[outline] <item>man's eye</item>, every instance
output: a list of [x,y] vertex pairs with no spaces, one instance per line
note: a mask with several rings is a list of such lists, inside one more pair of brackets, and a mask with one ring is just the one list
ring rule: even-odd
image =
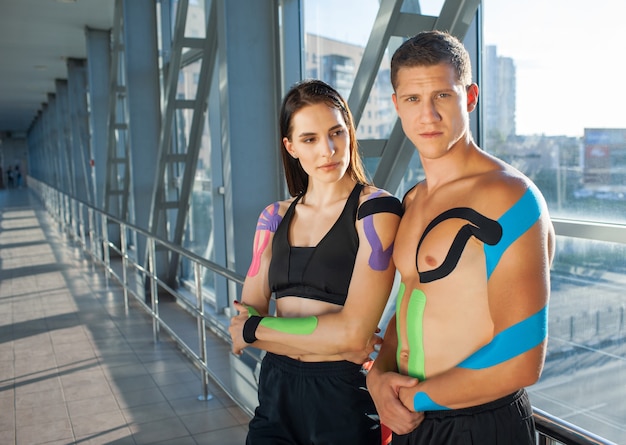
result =
[[408,102],[416,102],[418,100],[417,97],[413,96],[409,97],[407,99]]

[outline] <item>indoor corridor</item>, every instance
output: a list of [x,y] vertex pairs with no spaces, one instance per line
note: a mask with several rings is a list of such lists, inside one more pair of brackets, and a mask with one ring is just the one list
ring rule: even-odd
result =
[[201,374],[164,333],[155,344],[150,317],[131,301],[125,310],[122,289],[114,280],[107,280],[101,268],[96,267],[58,231],[56,225],[35,196],[26,188],[0,191],[0,443],[23,445],[50,444],[204,444],[244,444],[249,417],[222,391],[209,380],[209,391],[213,398],[207,401],[198,400],[202,391]]

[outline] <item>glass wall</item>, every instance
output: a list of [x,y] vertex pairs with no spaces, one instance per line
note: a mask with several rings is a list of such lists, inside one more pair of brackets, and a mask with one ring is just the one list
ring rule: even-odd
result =
[[[362,57],[378,11],[378,0],[333,2],[332,0],[304,0],[305,32],[305,77],[321,79],[334,87],[348,100]],[[387,54],[381,65],[375,85],[372,90],[364,112],[357,125],[357,135],[359,139],[381,139],[387,137],[395,119],[395,114],[391,100],[391,87],[389,81],[389,58]],[[351,17],[348,22],[345,17]]]
[[[626,217],[626,116],[618,107],[625,103],[626,91],[615,83],[614,76],[620,72],[621,55],[626,48],[626,29],[621,25],[615,2],[604,0],[592,3],[575,0],[508,2],[485,0],[482,4],[482,58],[473,61],[481,73],[479,82],[482,125],[476,137],[484,149],[520,169],[542,189],[553,218],[602,223],[625,224]],[[626,371],[626,347],[624,325],[626,270],[626,247],[622,244],[558,236],[556,257],[553,265],[549,328],[550,337],[544,372],[540,381],[530,389],[533,405],[554,415],[618,443],[626,443]],[[335,2],[328,0],[306,0],[305,5],[306,57],[306,76],[320,78],[336,86],[347,98],[378,9],[378,0]],[[384,57],[358,128],[359,140],[387,138],[396,117],[391,101],[384,101],[391,93],[388,78],[390,53]],[[414,155],[395,195],[400,196],[423,176],[418,157]],[[438,16],[444,1],[407,1],[402,11]],[[392,53],[398,43],[393,37],[387,50]],[[368,168],[377,165],[368,159]]]
[[[626,93],[615,81],[622,63],[617,55],[626,51],[626,33],[616,2],[569,0],[510,2],[483,0],[483,76],[480,83],[484,125],[482,129],[483,147],[527,174],[542,190],[553,218],[621,224],[626,223],[626,116],[621,109]],[[624,325],[626,270],[626,245],[558,236],[557,251],[551,274],[552,283],[549,324],[549,347],[542,379],[530,390],[532,405],[618,443],[626,443],[626,348]]]
[[[379,0],[354,0],[339,2],[331,0],[304,0],[304,14],[306,41],[305,52],[305,63],[306,77],[318,78],[327,82],[336,88],[347,100],[348,98],[379,9]],[[390,80],[390,59],[393,52],[402,41],[400,37],[392,37],[379,67],[377,75],[362,114],[357,120],[357,136],[360,141],[388,139],[396,119],[396,113],[391,99],[392,91]],[[443,0],[404,0],[400,12],[437,16],[440,12],[443,5]],[[397,193],[401,197],[407,187],[421,179],[418,157],[413,157]],[[371,176],[375,171],[379,158],[366,157],[363,162]]]

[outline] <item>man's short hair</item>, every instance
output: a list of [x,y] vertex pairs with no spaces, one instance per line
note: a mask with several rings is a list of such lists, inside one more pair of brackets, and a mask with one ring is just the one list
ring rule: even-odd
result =
[[391,81],[394,91],[396,91],[398,71],[402,68],[407,68],[419,66],[431,66],[443,63],[448,63],[454,68],[458,79],[464,86],[468,86],[472,83],[471,62],[468,52],[460,40],[447,32],[434,30],[421,32],[401,44],[395,52],[391,60]]

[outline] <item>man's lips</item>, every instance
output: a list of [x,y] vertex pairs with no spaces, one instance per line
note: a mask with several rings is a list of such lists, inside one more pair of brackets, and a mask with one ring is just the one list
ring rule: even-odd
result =
[[420,133],[420,136],[426,138],[430,138],[439,136],[443,133],[436,131],[438,132],[432,131],[434,132],[428,132]]

